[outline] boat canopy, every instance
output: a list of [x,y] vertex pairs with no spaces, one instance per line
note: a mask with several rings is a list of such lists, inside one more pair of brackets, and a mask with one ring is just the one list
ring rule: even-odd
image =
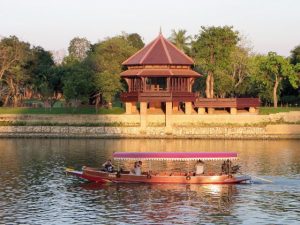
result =
[[232,160],[237,159],[237,153],[233,152],[115,152],[112,157],[116,160],[160,160],[181,161],[202,160],[228,160],[226,159]]

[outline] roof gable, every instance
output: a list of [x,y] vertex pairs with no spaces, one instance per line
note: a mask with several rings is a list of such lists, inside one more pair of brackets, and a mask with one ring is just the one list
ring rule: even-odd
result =
[[181,51],[174,45],[160,34],[158,37],[139,51],[122,63],[122,65],[193,65],[194,61],[189,57]]

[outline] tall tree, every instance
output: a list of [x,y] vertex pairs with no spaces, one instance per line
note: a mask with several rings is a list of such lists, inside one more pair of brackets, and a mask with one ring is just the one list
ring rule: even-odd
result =
[[53,97],[54,92],[53,88],[50,87],[50,82],[54,65],[54,61],[53,60],[52,55],[49,51],[45,51],[42,47],[35,47],[31,50],[32,52],[32,56],[30,60],[27,65],[27,68],[30,75],[30,80],[27,82],[32,85],[35,90],[36,93],[40,94],[44,101],[48,100],[52,95]]
[[72,58],[73,57],[79,61],[81,61],[85,59],[87,55],[87,53],[90,49],[91,47],[91,43],[85,38],[76,37],[71,40],[68,48],[69,54]]
[[264,77],[266,81],[268,81],[272,84],[273,88],[273,103],[275,108],[277,107],[278,99],[278,89],[283,79],[287,79],[289,82],[293,87],[293,88],[297,88],[298,87],[299,77],[296,72],[295,72],[293,67],[289,62],[288,60],[283,57],[278,55],[274,52],[269,52],[267,56],[263,58],[260,64],[260,68]]
[[298,63],[300,63],[300,45],[296,46],[291,52],[291,56],[290,59],[292,64],[295,65]]
[[111,101],[116,93],[120,90],[120,74],[122,70],[122,62],[124,61],[135,52],[138,50],[131,45],[125,37],[121,36],[116,36],[96,44],[92,48],[92,50],[87,59],[86,62],[92,69],[94,72],[95,96],[97,97],[96,108],[98,104],[98,100],[102,97],[111,107]]
[[83,63],[76,61],[72,62],[70,62],[64,65],[63,87],[63,91],[66,101],[76,107],[82,102],[88,102],[89,95],[91,94],[92,82],[92,77],[90,69]]
[[144,43],[140,35],[136,33],[132,33],[127,35],[127,39],[130,45],[137,49],[139,49],[143,48],[145,44]]
[[28,78],[28,74],[26,73],[25,66],[30,56],[30,44],[20,41],[16,36],[12,36],[8,38],[3,38],[0,43],[0,73],[1,93],[1,97],[3,100],[4,105],[8,105],[10,102],[14,106],[18,106],[20,100],[24,94],[24,87],[23,89],[24,84]]
[[233,30],[233,27],[226,26],[222,27],[213,27],[201,27],[202,29],[196,39],[192,44],[193,54],[196,60],[197,65],[203,69],[207,73],[206,80],[206,88],[205,92],[207,98],[214,98],[214,76],[217,71],[222,71],[223,74],[226,69],[227,71],[230,64],[230,55],[234,50],[239,40],[238,32]]
[[174,45],[182,51],[188,54],[189,54],[190,50],[190,48],[191,36],[187,35],[187,31],[183,29],[179,29],[177,32],[175,29],[173,29],[171,35],[171,37],[169,38]]

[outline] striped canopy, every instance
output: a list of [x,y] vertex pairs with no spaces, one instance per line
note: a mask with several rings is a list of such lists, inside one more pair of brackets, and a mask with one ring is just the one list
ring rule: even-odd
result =
[[233,152],[114,152],[113,156],[115,160],[161,160],[180,161],[201,160],[228,160],[226,159],[232,160],[237,159],[237,153]]

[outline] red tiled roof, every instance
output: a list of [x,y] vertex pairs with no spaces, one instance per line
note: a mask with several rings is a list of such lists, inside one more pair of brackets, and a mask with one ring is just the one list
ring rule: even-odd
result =
[[147,45],[142,49],[123,62],[122,65],[193,65],[194,61],[189,57],[181,51],[174,45],[160,34],[157,38]]
[[200,74],[192,70],[188,69],[130,69],[121,73],[122,78],[123,77],[130,76],[192,76],[196,77],[201,76]]

